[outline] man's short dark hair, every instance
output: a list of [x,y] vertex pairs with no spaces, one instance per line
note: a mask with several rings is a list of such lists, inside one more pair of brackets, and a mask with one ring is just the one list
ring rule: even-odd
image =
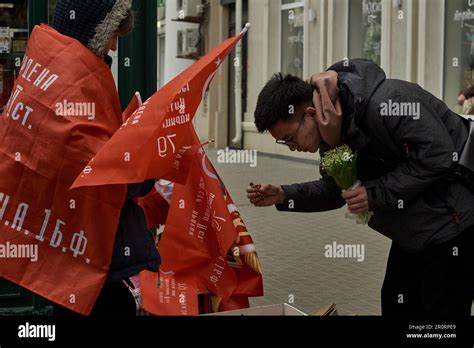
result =
[[298,107],[303,104],[312,101],[313,93],[313,88],[301,79],[291,75],[284,75],[281,73],[277,73],[270,79],[260,93],[258,99],[256,109],[254,114],[255,118],[255,125],[260,133],[270,129],[280,120],[289,120],[293,115],[291,111],[295,112]]

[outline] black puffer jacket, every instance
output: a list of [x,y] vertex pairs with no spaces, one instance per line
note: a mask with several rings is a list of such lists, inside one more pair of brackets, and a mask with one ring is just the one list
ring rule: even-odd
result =
[[153,236],[147,227],[146,220],[142,208],[135,203],[133,198],[146,196],[152,190],[155,182],[154,180],[149,180],[141,184],[129,184],[127,195],[121,214],[116,234],[111,265],[106,280],[108,283],[120,281],[128,278],[146,269],[157,273],[161,260],[159,253],[155,245]]
[[[372,62],[354,58],[347,67],[341,61],[328,69],[338,71],[338,83],[343,111],[343,139],[353,150],[358,152],[358,177],[368,190],[369,209],[375,213],[369,223],[370,227],[390,238],[406,250],[415,252],[423,250],[427,245],[441,243],[454,237],[474,224],[474,194],[461,184],[446,179],[457,153],[461,153],[469,132],[468,122],[453,112],[440,100],[416,84],[394,79],[387,79],[382,69]],[[282,211],[317,212],[340,208],[345,204],[340,190],[324,172],[319,181],[283,186],[287,197],[285,202],[276,208]],[[381,116],[381,105],[390,101],[401,103],[419,103],[420,118],[408,117]],[[323,142],[320,149],[321,157],[330,147]],[[288,209],[288,199],[293,199],[294,209]]]

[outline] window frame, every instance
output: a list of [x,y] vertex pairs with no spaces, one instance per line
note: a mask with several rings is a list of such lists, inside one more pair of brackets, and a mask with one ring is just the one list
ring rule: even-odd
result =
[[[302,9],[304,18],[308,17],[306,13],[308,8],[308,4],[306,0],[296,0],[292,3],[284,4],[282,0],[280,0],[280,4],[278,26],[279,26],[278,33],[279,38],[278,43],[278,70],[282,73],[283,50],[282,52],[283,46],[283,30],[282,21],[283,17],[282,15],[283,11],[286,11],[294,9]],[[308,34],[308,29],[306,20],[303,25],[303,44],[302,65],[303,69],[302,74],[303,74],[302,79],[307,73],[306,63],[308,60],[306,54],[308,50],[306,43],[306,38]]]

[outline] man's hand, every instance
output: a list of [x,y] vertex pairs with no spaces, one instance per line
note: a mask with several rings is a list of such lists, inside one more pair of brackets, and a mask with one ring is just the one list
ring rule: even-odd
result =
[[348,206],[348,210],[352,213],[356,214],[368,212],[369,208],[367,192],[365,187],[363,186],[356,189],[342,193],[342,196],[345,200]]
[[285,194],[281,186],[272,185],[268,184],[262,185],[251,185],[246,188],[247,197],[252,204],[257,207],[265,207],[270,206],[276,204],[282,204],[285,198]]
[[337,85],[338,81],[338,73],[332,70],[321,72],[322,73],[315,74],[308,78],[305,82],[311,85],[315,89],[319,89],[317,85],[324,85],[327,90],[332,102],[335,103],[339,94],[339,90]]

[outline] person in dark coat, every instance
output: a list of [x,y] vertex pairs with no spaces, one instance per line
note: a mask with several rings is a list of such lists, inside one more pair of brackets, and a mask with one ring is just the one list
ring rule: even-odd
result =
[[[152,235],[147,226],[145,216],[142,210],[135,201],[136,198],[145,196],[153,189],[155,180],[149,180],[143,183],[128,185],[128,190],[125,202],[122,208],[115,239],[113,254],[110,268],[108,272],[105,284],[91,313],[91,317],[112,316],[136,316],[136,305],[133,295],[125,283],[129,283],[129,278],[146,269],[154,272],[158,272],[161,259]],[[76,39],[111,66],[113,60],[107,53],[111,50],[116,50],[118,37],[127,35],[133,28],[134,17],[132,10],[132,0],[58,0],[55,10],[52,27],[62,34]],[[62,306],[54,305],[54,315],[60,317],[80,316]],[[90,219],[101,219],[92,214]]]
[[471,311],[474,270],[474,192],[452,175],[469,134],[469,122],[453,112],[440,100],[416,84],[388,78],[380,67],[369,60],[354,59],[336,63],[321,75],[315,75],[307,82],[292,76],[277,74],[266,84],[259,96],[255,113],[255,123],[259,132],[269,131],[277,142],[288,146],[292,151],[319,152],[322,158],[329,149],[345,143],[357,154],[357,173],[362,186],[352,191],[342,193],[333,180],[320,168],[321,179],[300,184],[251,186],[247,188],[247,197],[254,206],[269,206],[275,204],[278,211],[309,212],[321,212],[340,208],[347,204],[349,212],[356,213],[374,212],[368,225],[392,240],[382,292],[382,316],[436,315],[469,316]]

